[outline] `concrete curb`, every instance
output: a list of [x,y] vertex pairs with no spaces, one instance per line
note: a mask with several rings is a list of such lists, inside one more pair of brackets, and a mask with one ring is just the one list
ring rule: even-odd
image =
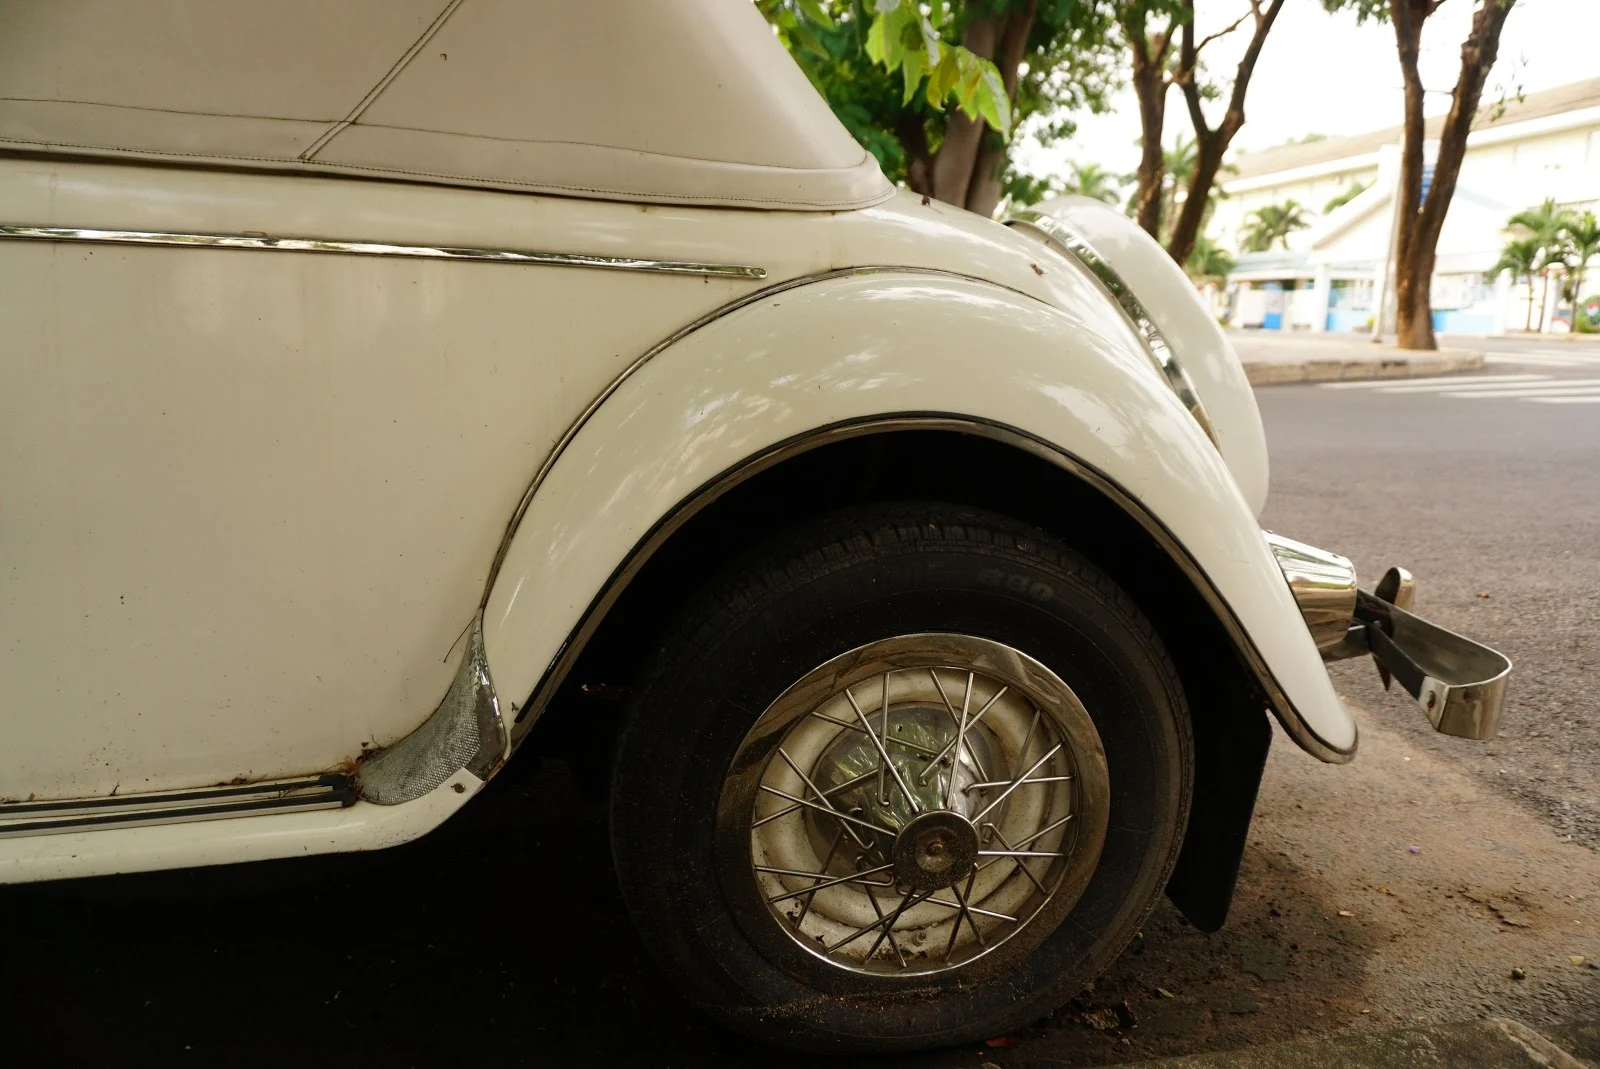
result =
[[[1415,1069],[1468,1066],[1478,1069],[1594,1069],[1596,1063],[1576,1056],[1544,1035],[1516,1021],[1491,1017],[1481,1021],[1307,1040],[1239,1050],[1187,1056],[1135,1063],[1127,1069],[1302,1069],[1311,1065],[1321,1069]],[[1573,1025],[1553,1032],[1592,1038],[1597,1029],[1592,1025]],[[1592,1056],[1592,1048],[1568,1043],[1574,1052]]]
[[1388,350],[1369,359],[1308,359],[1300,361],[1243,360],[1248,380],[1253,386],[1295,383],[1422,377],[1482,369],[1485,355],[1477,350],[1441,349],[1425,353],[1394,355],[1397,350]]

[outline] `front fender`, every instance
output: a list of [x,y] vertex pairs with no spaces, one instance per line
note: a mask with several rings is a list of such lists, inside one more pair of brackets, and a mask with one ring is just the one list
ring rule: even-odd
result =
[[531,696],[649,535],[703,489],[757,457],[844,424],[895,417],[942,418],[1022,443],[1098,484],[1163,541],[1225,624],[1292,738],[1324,761],[1346,760],[1355,750],[1356,726],[1331,686],[1321,658],[1247,503],[1217,450],[1153,368],[1117,311],[1085,279],[1081,298],[1057,307],[982,281],[943,274],[887,269],[830,276],[794,288],[792,283],[709,319],[635,365],[584,418],[540,475],[503,552],[485,603],[483,623],[487,660],[499,691],[505,698]]

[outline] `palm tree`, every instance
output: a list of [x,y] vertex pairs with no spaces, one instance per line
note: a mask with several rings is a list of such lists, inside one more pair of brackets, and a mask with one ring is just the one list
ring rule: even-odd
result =
[[1311,224],[1306,217],[1302,206],[1292,199],[1280,205],[1266,205],[1250,213],[1240,236],[1241,243],[1247,252],[1264,252],[1269,250],[1276,241],[1287,251],[1287,238],[1291,233],[1309,228]]
[[1207,235],[1203,234],[1197,237],[1186,264],[1185,269],[1192,281],[1198,285],[1208,282],[1215,282],[1221,287],[1236,265],[1234,257]]
[[1527,287],[1527,313],[1524,331],[1531,331],[1534,302],[1534,275],[1539,269],[1544,249],[1536,238],[1510,240],[1503,248],[1500,258],[1487,274],[1490,279],[1497,278],[1503,271],[1511,271],[1513,281],[1522,278]]
[[1568,252],[1566,230],[1574,218],[1571,212],[1558,208],[1554,198],[1546,198],[1538,208],[1525,210],[1512,216],[1508,222],[1508,228],[1520,228],[1530,233],[1528,240],[1536,242],[1540,253],[1536,268],[1542,280],[1536,331],[1543,332],[1551,269],[1559,264],[1564,266]]
[[1573,323],[1576,330],[1579,315],[1578,306],[1584,295],[1583,290],[1589,261],[1600,253],[1600,223],[1593,212],[1585,212],[1580,216],[1570,216],[1565,226],[1566,247],[1570,260],[1568,266],[1571,279],[1572,300],[1574,311]]
[[1115,204],[1119,198],[1120,189],[1126,178],[1108,171],[1096,162],[1080,163],[1075,162],[1071,164],[1072,175],[1065,183],[1064,192],[1085,196],[1110,204]]

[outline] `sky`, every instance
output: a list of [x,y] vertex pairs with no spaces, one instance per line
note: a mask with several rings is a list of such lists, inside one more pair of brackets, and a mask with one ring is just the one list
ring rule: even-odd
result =
[[[1391,26],[1370,22],[1359,27],[1350,13],[1328,15],[1319,0],[1287,0],[1265,43],[1246,97],[1246,122],[1233,142],[1234,151],[1264,149],[1314,132],[1334,137],[1401,124],[1403,91]],[[1497,64],[1485,88],[1484,101],[1538,90],[1600,76],[1600,50],[1595,43],[1596,0],[1517,0],[1503,29]],[[1018,146],[1018,163],[1037,174],[1066,172],[1069,161],[1095,162],[1117,173],[1131,173],[1137,165],[1138,105],[1126,89],[1112,99],[1112,114],[1078,116],[1079,130],[1073,138],[1045,149],[1023,136]],[[1475,0],[1447,0],[1426,24],[1419,70],[1429,94],[1428,114],[1445,111],[1459,68],[1459,49],[1469,30]],[[1248,40],[1248,22],[1232,35],[1207,47],[1208,67],[1231,83],[1232,71]],[[1197,0],[1198,31],[1203,37],[1248,10],[1245,0]],[[1181,96],[1173,90],[1167,104],[1167,144],[1190,128]],[[1213,125],[1222,110],[1222,101],[1207,104]]]

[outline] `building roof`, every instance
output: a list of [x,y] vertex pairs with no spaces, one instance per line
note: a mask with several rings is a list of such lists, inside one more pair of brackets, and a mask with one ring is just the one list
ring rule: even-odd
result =
[[48,3],[0,3],[0,149],[343,174],[634,201],[795,209],[838,209],[871,204],[893,194],[874,159],[852,138],[787,54],[750,0],[296,0],[52,0]]
[[[1229,182],[1371,154],[1383,146],[1399,142],[1404,128],[1398,125],[1364,133],[1272,148],[1239,155],[1231,161],[1234,173],[1228,176]],[[1507,126],[1543,117],[1600,105],[1600,77],[1525,95],[1521,101],[1509,100],[1502,111],[1487,100],[1480,107],[1473,124],[1473,130]],[[1426,138],[1438,138],[1446,116],[1441,114],[1426,118]]]

